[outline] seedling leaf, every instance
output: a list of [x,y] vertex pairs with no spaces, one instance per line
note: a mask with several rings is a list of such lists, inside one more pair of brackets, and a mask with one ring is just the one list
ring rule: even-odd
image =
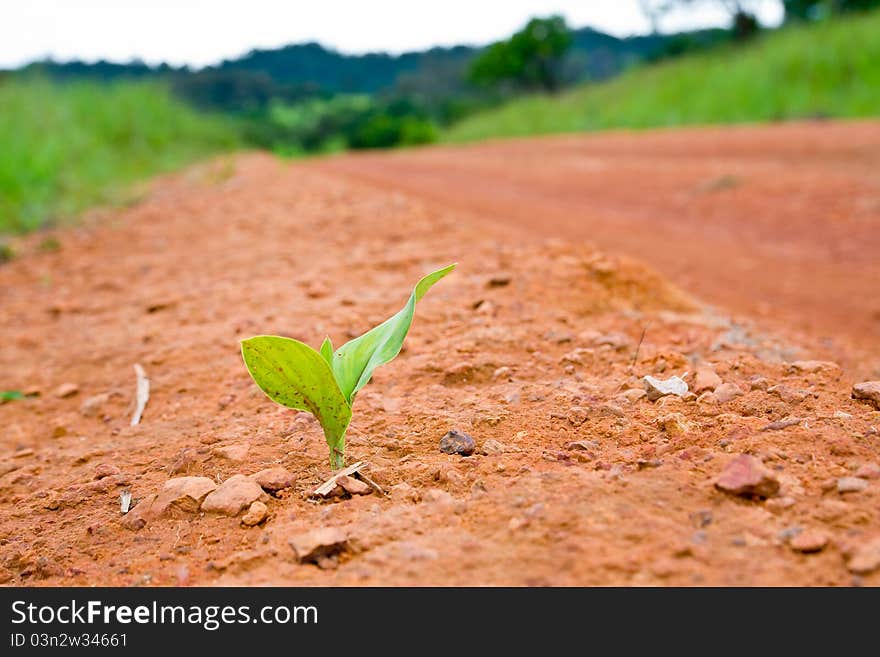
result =
[[386,321],[342,346],[333,355],[332,366],[334,375],[345,398],[351,403],[359,390],[368,383],[375,369],[396,357],[399,353],[412,322],[416,304],[432,286],[455,268],[457,264],[452,264],[422,278],[414,288],[404,308]]
[[326,440],[331,450],[331,462],[341,463],[344,446],[345,431],[351,419],[351,406],[341,392],[328,363],[317,351],[303,343],[293,339],[275,336],[257,336],[241,342],[243,358],[255,382],[270,399],[287,407],[310,412],[317,418],[324,430]]
[[16,390],[10,390],[8,391],[0,391],[0,403],[21,399],[26,396],[21,392]]

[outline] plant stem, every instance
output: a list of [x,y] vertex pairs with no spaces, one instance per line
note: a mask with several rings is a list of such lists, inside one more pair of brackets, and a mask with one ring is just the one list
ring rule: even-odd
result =
[[340,435],[329,433],[325,430],[325,437],[330,449],[330,464],[332,470],[337,470],[344,467],[345,457],[345,434],[344,430]]

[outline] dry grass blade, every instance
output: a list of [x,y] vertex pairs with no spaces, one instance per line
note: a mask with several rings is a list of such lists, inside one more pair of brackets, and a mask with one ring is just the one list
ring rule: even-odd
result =
[[129,512],[130,508],[131,508],[132,496],[131,492],[129,490],[125,490],[120,493],[120,510],[123,515]]
[[134,368],[136,375],[136,406],[134,414],[131,421],[131,426],[135,426],[139,424],[143,414],[144,410],[149,399],[150,388],[150,384],[145,372],[140,364],[135,364]]
[[360,461],[341,470],[319,486],[311,493],[311,497],[326,497],[334,490],[337,484],[337,480],[341,477],[355,474],[361,469],[367,466],[365,463]]

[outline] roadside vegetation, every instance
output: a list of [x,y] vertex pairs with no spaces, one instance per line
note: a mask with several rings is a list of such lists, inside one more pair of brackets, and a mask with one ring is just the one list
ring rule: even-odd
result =
[[490,138],[608,129],[767,121],[826,117],[847,118],[878,116],[880,107],[880,11],[869,15],[808,24],[797,24],[760,36],[746,45],[729,44],[704,52],[636,68],[608,82],[586,85],[556,96],[534,95],[514,100],[504,106],[468,117],[448,129],[442,136],[445,141],[459,142]]
[[130,82],[108,85],[82,81],[55,84],[43,79],[10,78],[0,82],[0,233],[19,233],[62,222],[89,206],[123,202],[130,198],[130,184],[158,173],[169,171],[211,154],[237,147],[241,142],[233,121],[226,118],[200,113],[174,97],[163,85],[147,82]]

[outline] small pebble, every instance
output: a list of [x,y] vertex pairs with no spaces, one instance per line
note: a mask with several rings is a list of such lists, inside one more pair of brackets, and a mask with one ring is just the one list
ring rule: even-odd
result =
[[476,448],[475,442],[472,437],[464,433],[455,430],[451,430],[441,438],[439,446],[440,451],[447,454],[457,454],[463,456],[469,456],[473,454]]
[[241,521],[242,525],[250,527],[255,526],[265,521],[268,516],[268,507],[262,501],[255,501],[250,506],[246,514],[242,517]]

